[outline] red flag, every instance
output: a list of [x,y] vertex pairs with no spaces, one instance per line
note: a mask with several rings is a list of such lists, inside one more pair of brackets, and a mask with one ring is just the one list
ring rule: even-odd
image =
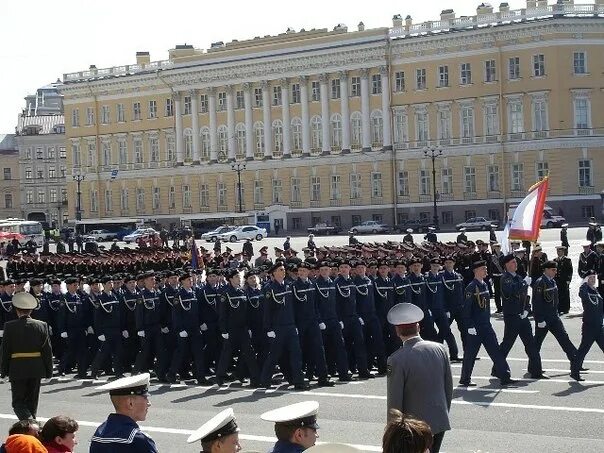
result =
[[539,236],[542,217],[543,217],[544,207],[547,195],[549,181],[547,177],[530,187],[527,195],[518,206],[515,210],[510,223],[509,234],[510,239],[536,242]]

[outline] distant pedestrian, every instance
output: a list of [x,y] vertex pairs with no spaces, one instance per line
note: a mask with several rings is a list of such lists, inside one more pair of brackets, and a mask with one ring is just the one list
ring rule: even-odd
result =
[[77,421],[67,416],[61,416],[51,417],[44,425],[40,433],[40,439],[48,451],[48,453],[72,453],[75,447],[78,443],[76,436],[79,427]]
[[430,427],[426,422],[416,419],[409,415],[403,414],[399,410],[391,409],[389,415],[389,421],[386,427],[382,440],[382,449],[383,453],[423,453],[437,451],[433,449],[433,436]]
[[290,238],[291,237],[287,236],[285,242],[283,244],[283,250],[286,251],[290,250],[291,248]]
[[254,250],[252,242],[252,240],[248,238],[244,244],[243,245],[242,250],[243,254],[247,255],[250,259],[254,256]]

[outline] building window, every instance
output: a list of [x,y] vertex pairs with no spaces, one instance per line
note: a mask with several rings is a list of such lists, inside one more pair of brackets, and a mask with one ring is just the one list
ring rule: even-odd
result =
[[297,217],[293,217],[295,218],[292,218],[292,228],[295,230],[300,230],[301,228],[301,218]]
[[488,137],[493,137],[499,134],[498,104],[494,103],[489,103],[484,105],[485,125],[485,135]]
[[244,92],[245,91],[239,90],[236,91],[236,96],[235,109],[240,110],[240,109],[244,109],[245,105],[245,101]]
[[395,72],[395,86],[394,88],[395,92],[401,92],[405,91],[405,75],[404,71],[397,71],[399,72]]
[[423,111],[416,112],[416,140],[421,143],[423,143],[429,140],[429,129],[428,116],[427,112]]
[[71,121],[72,127],[79,127],[79,109],[74,109],[72,110]]
[[62,159],[66,159],[67,155],[66,151],[66,147],[64,146],[59,146],[59,158]]
[[47,151],[48,155],[47,154],[48,159],[56,159],[55,147],[49,147]]
[[281,120],[275,120],[272,125],[273,145],[273,152],[276,157],[281,156],[283,151],[283,125]]
[[573,55],[573,70],[574,74],[585,74],[587,73],[586,62],[586,56],[585,52],[574,52]]
[[174,186],[170,186],[168,194],[168,205],[169,209],[175,209],[175,203],[176,195],[175,188]]
[[574,103],[574,111],[575,129],[589,129],[591,124],[590,117],[590,101],[586,98],[575,98]]
[[96,167],[96,146],[95,142],[89,141],[88,144],[88,163],[89,167]]
[[336,150],[340,150],[342,147],[342,118],[340,114],[334,114],[331,118],[330,124],[331,128],[331,145],[332,149]]
[[352,215],[351,218],[351,223],[353,226],[360,225],[362,222],[362,216],[358,215]]
[[[106,190],[105,191],[105,211],[108,212],[112,211],[112,191],[108,189]],[[52,193],[51,196],[52,198]]]
[[201,140],[201,155],[200,157],[202,161],[208,161],[210,157],[210,150],[211,144],[210,137],[210,133],[208,128],[202,128],[200,132]]
[[439,76],[438,83],[438,87],[448,87],[449,85],[449,73],[447,64],[442,66],[439,66],[438,74]]
[[209,207],[209,188],[207,184],[201,184],[200,187],[200,207]]
[[37,192],[37,203],[41,204],[45,203],[46,198],[46,194],[44,190],[42,189]]
[[533,75],[536,77],[541,77],[545,76],[545,64],[544,55],[542,54],[536,54],[538,55],[533,55]]
[[118,153],[119,163],[120,165],[124,165],[128,163],[127,144],[125,140],[120,140],[117,142],[118,146]]
[[107,105],[103,105],[101,108],[101,123],[104,124],[108,124],[110,121],[110,115],[109,106]]
[[512,164],[511,179],[511,190],[516,192],[520,192],[524,190],[523,177],[523,163]]
[[474,210],[466,210],[464,214],[465,214],[465,219],[466,221],[470,219],[471,218],[476,217],[476,211]]
[[170,117],[173,116],[174,112],[174,106],[172,98],[166,98],[165,107],[165,115],[166,117]]
[[473,106],[469,105],[463,105],[460,112],[461,118],[461,127],[462,143],[472,143],[474,136],[474,110]]
[[464,193],[476,193],[476,176],[475,167],[464,167]]
[[311,120],[311,147],[315,152],[322,150],[322,122],[320,116],[313,116]]
[[141,103],[139,102],[134,102],[133,105],[133,119],[134,121],[141,120],[142,116],[141,107]]
[[81,162],[80,145],[77,143],[72,143],[72,147],[73,163],[75,167],[77,167],[81,166]]
[[28,190],[27,192],[26,190],[26,203],[28,204],[32,204],[33,202],[33,192],[32,190]]
[[371,184],[372,190],[371,194],[372,198],[381,198],[383,195],[382,174],[378,172],[373,172],[371,175]]
[[298,118],[294,118],[292,121],[292,125],[291,129],[292,135],[292,145],[294,151],[298,152],[302,150],[302,121]]
[[189,128],[184,131],[184,160],[188,162],[192,161],[193,157],[193,141],[192,132]]
[[218,102],[217,109],[218,111],[222,111],[226,110],[227,106],[226,105],[226,92],[219,92],[218,95]]
[[200,108],[200,112],[203,113],[207,113],[209,109],[209,103],[207,94],[203,94],[201,95],[200,96],[200,104],[199,102]]
[[441,216],[442,219],[441,222],[442,225],[452,225],[453,223],[453,212],[451,211],[442,211]]
[[421,90],[426,89],[426,69],[421,68],[423,69],[416,69],[416,88],[417,90]]
[[143,143],[141,138],[139,137],[138,137],[133,139],[134,155],[134,163],[139,164],[143,162]]
[[419,179],[419,183],[420,185],[419,190],[419,194],[422,195],[430,195],[431,193],[431,178],[429,173],[428,170],[422,169],[420,170]]
[[320,177],[316,176],[312,176],[310,181],[311,189],[310,200],[313,201],[320,201],[321,197],[321,182]]
[[4,205],[6,209],[12,209],[13,207],[13,199],[12,194],[8,193],[7,192],[4,196]]
[[273,179],[272,182],[272,203],[274,204],[278,204],[282,203],[282,183],[281,179]]
[[262,158],[264,155],[264,131],[262,122],[257,122],[254,124],[255,144],[255,158]]
[[245,125],[241,123],[238,123],[235,129],[236,139],[236,151],[235,151],[237,159],[241,159],[245,157],[246,141],[246,132]]
[[136,191],[136,209],[137,211],[141,211],[145,209],[145,193],[144,188],[137,188]]
[[508,76],[510,80],[518,80],[520,77],[520,57],[513,57],[508,60]]
[[87,120],[86,124],[89,126],[93,125],[94,123],[94,110],[92,107],[88,107],[87,110],[87,117],[86,115]]
[[184,97],[183,108],[183,113],[184,115],[188,115],[191,114],[192,109],[192,105],[191,96],[186,96]]
[[398,174],[398,195],[401,196],[409,196],[409,180],[408,171],[399,171]]
[[25,179],[30,180],[28,179],[32,179],[32,169],[30,168],[26,168],[25,171]]
[[183,199],[182,204],[183,202],[183,208],[191,208],[191,189],[189,185],[183,185],[182,188],[182,193]]
[[98,193],[95,189],[90,192],[90,211],[93,212],[97,212],[98,210]]
[[521,100],[511,101],[509,104],[509,132],[512,134],[518,134],[524,132],[524,125],[523,106]]
[[294,104],[298,104],[301,102],[300,83],[296,83],[291,85],[291,103]]
[[351,91],[350,96],[353,97],[357,97],[361,96],[361,78],[357,76],[353,77],[351,77],[351,85],[350,83]]
[[32,148],[26,148],[25,153],[25,158],[28,159],[32,159]]
[[227,188],[225,183],[221,182],[218,183],[217,198],[217,202],[219,207],[226,207],[227,205]]
[[37,179],[43,179],[44,177],[44,169],[42,168],[38,168],[36,172],[36,175]]
[[311,100],[314,101],[320,101],[320,82],[318,81],[312,81],[311,84]]
[[493,192],[499,192],[499,167],[496,165],[489,165],[487,168],[487,183],[488,191]]
[[56,168],[53,166],[49,166],[48,171],[48,178],[51,179],[56,179]]
[[[220,154],[221,152],[223,156],[227,156],[228,152],[228,131],[227,126],[222,125],[217,128],[218,138],[218,148]],[[191,156],[192,154],[192,143],[191,145]]]
[[500,213],[499,209],[489,209],[488,212],[488,219],[491,220],[495,220],[499,221],[501,216],[500,217]]
[[377,222],[382,223],[383,221],[383,216],[380,214],[372,214],[372,220]]
[[381,74],[373,74],[371,77],[371,93],[374,95],[380,94],[382,93]]
[[331,99],[339,99],[341,95],[340,84],[340,80],[339,78],[335,78],[330,81],[331,87]]
[[439,140],[444,141],[451,139],[451,111],[447,108],[442,108],[444,109],[439,109],[437,114],[438,118],[438,136]]
[[255,88],[254,91],[254,106],[257,107],[262,107],[263,105],[263,99],[262,92],[262,88]]
[[362,197],[361,186],[361,175],[357,173],[353,173],[351,174],[350,175],[350,198],[353,199],[359,199]]
[[546,99],[534,99],[532,104],[533,112],[533,130],[537,132],[541,132],[549,130],[548,121],[548,105]]
[[282,90],[281,86],[273,86],[273,101],[272,105],[275,106],[280,106],[282,102]]
[[461,64],[460,73],[460,83],[463,85],[468,85],[472,83],[472,79],[471,64],[469,63],[463,63]]
[[408,142],[408,132],[407,115],[405,111],[401,110],[395,110],[394,115],[394,140],[396,144],[403,144]]
[[579,187],[593,187],[592,180],[592,164],[591,160],[580,160],[578,164],[578,177]]
[[340,200],[341,198],[341,190],[340,192],[341,180],[340,175],[331,175],[330,194],[330,200]]
[[375,148],[381,148],[383,144],[383,119],[381,111],[377,110],[371,113],[370,133],[371,133],[372,146]]
[[542,180],[549,175],[549,169],[548,162],[536,162],[536,174],[537,180]]
[[492,60],[486,60],[485,63],[485,80],[487,83],[490,82],[494,82],[497,80],[496,75],[496,63],[494,59],[490,59]]
[[157,118],[157,101],[155,100],[149,100],[148,104],[149,112],[149,117],[150,119]]
[[453,194],[453,172],[452,168],[443,168],[441,171],[441,194]]
[[150,162],[155,162],[155,163],[159,162],[160,159],[159,154],[160,153],[159,146],[159,141],[157,137],[150,137],[149,140]]
[[11,168],[9,168],[5,167],[3,170],[3,179],[6,180],[11,180],[12,178],[12,172]]
[[36,158],[39,159],[43,159],[44,157],[44,149],[40,147],[36,148]]
[[129,205],[128,200],[128,191],[126,188],[122,188],[124,189],[121,189],[120,198],[120,208],[125,211],[128,210]]
[[589,219],[594,216],[594,209],[593,205],[583,205],[581,208],[582,218],[585,219]]
[[362,133],[362,118],[360,112],[357,111],[352,113],[350,121],[351,121],[351,149],[361,149]]
[[102,142],[103,164],[105,166],[110,166],[112,161],[111,156],[111,144],[108,142]]
[[67,189],[65,188],[61,188],[61,200],[62,202],[66,202],[68,201],[67,194]]
[[295,178],[291,178],[291,201],[295,203],[299,203],[302,201],[301,194],[301,182],[300,178],[294,177]]
[[153,187],[152,190],[152,210],[156,210],[160,209],[160,188],[158,187]]

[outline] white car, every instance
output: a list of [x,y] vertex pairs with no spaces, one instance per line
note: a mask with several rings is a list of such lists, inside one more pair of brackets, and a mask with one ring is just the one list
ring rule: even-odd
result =
[[222,227],[218,227],[211,231],[204,233],[201,235],[201,239],[203,239],[207,241],[208,242],[215,242],[218,236],[228,232],[232,231],[237,227],[231,226],[220,226]]
[[266,237],[267,233],[266,229],[251,225],[244,226],[240,226],[228,232],[219,235],[220,240],[223,241],[235,242],[239,240],[251,239],[259,241]]
[[496,221],[489,220],[483,217],[473,217],[461,223],[456,225],[456,229],[459,230],[464,227],[468,231],[474,231],[478,230],[485,231],[490,229],[492,225],[496,225]]
[[389,230],[389,226],[384,224],[380,222],[371,220],[372,221],[367,221],[363,222],[359,225],[353,226],[350,231],[354,234],[365,233],[377,234],[378,233],[387,233]]
[[128,244],[131,242],[135,242],[138,238],[143,237],[151,236],[156,234],[160,234],[154,229],[152,228],[139,228],[132,233],[123,237],[123,241]]
[[85,238],[88,237],[93,238],[97,241],[109,241],[114,239],[117,238],[117,234],[109,231],[107,230],[93,230],[85,234]]

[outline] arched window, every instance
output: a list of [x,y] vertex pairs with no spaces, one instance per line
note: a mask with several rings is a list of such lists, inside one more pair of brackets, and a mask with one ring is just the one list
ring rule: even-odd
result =
[[283,139],[284,141],[283,132],[283,126],[281,120],[276,120],[272,122],[273,148],[273,155],[277,157],[282,156],[283,152]]
[[311,119],[311,152],[316,153],[321,153],[322,149],[322,121],[320,116],[313,116]]
[[201,146],[201,155],[200,157],[202,161],[208,161],[210,157],[210,133],[209,128],[205,127],[200,130]]
[[218,136],[218,150],[225,158],[228,154],[228,128],[224,125],[220,125],[217,130]]
[[340,151],[342,148],[342,119],[340,113],[336,113],[331,116],[330,122],[331,130],[331,147],[333,151]]
[[262,159],[264,156],[264,134],[263,123],[259,121],[254,124],[255,151],[254,157]]
[[381,110],[374,110],[371,114],[371,137],[372,147],[377,148],[381,148],[383,145],[383,118]]
[[292,135],[292,154],[301,154],[303,146],[302,133],[302,123],[301,119],[296,117],[292,119],[291,125]]
[[184,161],[188,162],[192,161],[193,157],[193,149],[192,130],[188,128],[184,130]]
[[246,131],[244,123],[238,123],[235,128],[236,138],[236,159],[244,159],[246,152]]
[[362,121],[361,112],[356,111],[351,114],[350,122],[351,130],[351,149],[360,149],[362,142]]

